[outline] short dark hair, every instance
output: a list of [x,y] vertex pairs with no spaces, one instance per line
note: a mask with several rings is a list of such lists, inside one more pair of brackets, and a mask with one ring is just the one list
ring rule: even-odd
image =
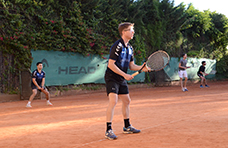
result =
[[202,61],[202,64],[206,63],[206,61]]
[[181,56],[183,57],[186,53],[183,53]]
[[120,36],[122,36],[122,32],[123,30],[128,28],[130,26],[134,26],[134,23],[126,22],[119,24],[118,28]]
[[37,65],[42,64],[42,62],[37,62],[36,66],[39,66]]

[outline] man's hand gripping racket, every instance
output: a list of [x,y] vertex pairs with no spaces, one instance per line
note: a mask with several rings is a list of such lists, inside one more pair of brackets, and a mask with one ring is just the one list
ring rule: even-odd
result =
[[145,66],[148,70],[149,71],[159,71],[163,69],[168,65],[170,59],[169,55],[164,51],[160,50],[158,51],[157,51],[150,55],[147,60],[144,64],[141,69],[131,75],[134,76],[135,76],[142,72],[142,70]]

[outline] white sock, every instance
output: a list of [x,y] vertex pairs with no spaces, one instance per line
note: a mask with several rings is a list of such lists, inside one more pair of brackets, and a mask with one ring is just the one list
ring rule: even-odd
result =
[[28,104],[31,104],[30,100],[29,102],[28,100]]
[[47,103],[50,103],[49,99],[48,101],[47,99]]

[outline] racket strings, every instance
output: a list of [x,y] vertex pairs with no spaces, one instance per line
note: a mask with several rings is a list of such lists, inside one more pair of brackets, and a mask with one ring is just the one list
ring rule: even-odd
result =
[[158,52],[158,53],[151,55],[148,59],[147,63],[147,67],[149,67],[151,69],[157,71],[155,70],[159,70],[165,67],[169,61],[169,57],[166,53],[160,52]]

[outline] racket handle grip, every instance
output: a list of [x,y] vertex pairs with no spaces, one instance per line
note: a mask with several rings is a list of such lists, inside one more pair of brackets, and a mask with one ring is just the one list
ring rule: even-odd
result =
[[142,70],[146,65],[146,63],[144,63],[140,70],[132,74],[132,76],[135,76],[142,72]]
[[139,71],[136,72],[131,75],[134,76],[134,77],[140,73]]

